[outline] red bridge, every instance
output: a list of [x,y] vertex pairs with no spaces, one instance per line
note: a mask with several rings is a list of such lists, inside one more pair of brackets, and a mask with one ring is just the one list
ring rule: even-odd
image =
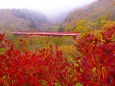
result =
[[72,32],[27,32],[29,31],[25,32],[20,32],[22,31],[18,32],[11,32],[12,34],[17,35],[34,35],[47,36],[79,36],[80,33],[76,32],[78,33]]

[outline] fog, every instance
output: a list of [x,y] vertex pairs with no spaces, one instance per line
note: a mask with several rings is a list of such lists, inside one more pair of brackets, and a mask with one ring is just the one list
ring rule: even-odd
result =
[[17,8],[15,9],[19,8],[23,8],[32,9],[40,12],[44,14],[46,14],[44,15],[48,17],[52,18],[50,17],[55,17],[62,14],[62,13],[66,13],[76,8],[78,8],[91,3],[95,1],[96,0],[0,0],[0,9],[7,8]]

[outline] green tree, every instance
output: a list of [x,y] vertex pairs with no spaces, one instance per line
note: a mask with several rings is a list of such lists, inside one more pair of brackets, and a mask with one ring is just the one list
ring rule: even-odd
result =
[[60,27],[58,31],[59,32],[64,32],[65,31],[63,27]]
[[106,16],[99,16],[98,15],[97,20],[95,23],[91,22],[88,22],[88,24],[90,28],[90,30],[91,30],[102,27],[102,26],[106,24]]

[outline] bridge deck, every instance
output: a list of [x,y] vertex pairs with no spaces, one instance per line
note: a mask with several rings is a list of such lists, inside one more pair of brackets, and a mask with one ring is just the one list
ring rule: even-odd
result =
[[28,35],[26,34],[31,35],[35,35],[48,36],[78,36],[79,34],[80,33],[70,32],[11,32],[12,34],[19,35]]

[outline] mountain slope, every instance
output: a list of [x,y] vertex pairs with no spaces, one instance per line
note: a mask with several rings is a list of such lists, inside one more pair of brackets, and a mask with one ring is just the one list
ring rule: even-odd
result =
[[110,20],[115,20],[115,0],[98,0],[93,3],[80,9],[78,9],[71,13],[69,15],[65,20],[62,25],[63,27],[67,29],[72,30],[75,26],[80,20],[86,20],[91,22],[95,22],[98,16],[106,16],[110,14],[111,15],[109,19]]
[[[48,26],[50,26],[48,22],[48,21],[44,15],[36,12],[25,9],[0,9],[0,30],[5,32],[6,31],[29,31],[34,30],[43,31],[47,29],[48,29]],[[47,28],[46,27],[47,25]]]

